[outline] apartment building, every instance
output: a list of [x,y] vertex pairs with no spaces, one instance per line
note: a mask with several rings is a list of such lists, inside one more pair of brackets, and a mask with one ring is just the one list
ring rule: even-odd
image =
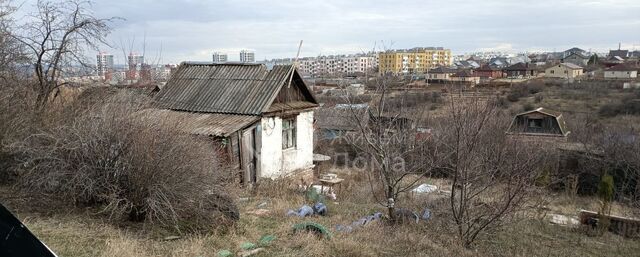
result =
[[253,51],[247,50],[241,50],[240,53],[239,57],[240,62],[245,63],[255,63],[255,54]]
[[423,73],[432,68],[439,66],[452,66],[452,59],[451,50],[440,47],[417,47],[412,49],[392,50],[379,53],[379,71],[382,75],[384,73],[403,74],[416,74]]
[[213,63],[224,63],[228,61],[228,55],[225,53],[218,52],[214,52],[212,55],[212,59]]
[[[335,55],[312,57],[305,57],[298,59],[297,66],[300,73],[305,76],[311,77],[315,77],[331,75],[350,75],[361,74],[374,71],[378,65],[378,56],[374,52],[369,54],[341,55]],[[274,59],[267,62],[267,66],[292,64],[295,60],[291,58],[285,58],[283,59]]]
[[103,76],[103,77],[112,72],[113,72],[114,64],[114,56],[105,52],[99,52],[96,57],[96,65],[98,76]]

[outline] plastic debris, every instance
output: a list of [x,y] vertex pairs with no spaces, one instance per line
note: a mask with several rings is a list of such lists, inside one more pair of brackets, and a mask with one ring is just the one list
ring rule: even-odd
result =
[[328,211],[327,206],[323,203],[318,202],[313,207],[307,206],[309,205],[304,205],[300,208],[298,210],[294,210],[290,209],[287,211],[286,216],[295,216],[302,217],[311,216],[315,214],[322,216],[326,215]]
[[244,250],[251,250],[257,248],[257,245],[253,243],[249,242],[245,242],[241,244],[240,248]]
[[218,257],[229,257],[233,256],[233,253],[231,251],[227,250],[220,250],[217,254]]
[[303,205],[302,207],[295,211],[293,210],[288,210],[288,213],[287,211],[286,216],[296,216],[303,217],[310,216],[314,214],[314,209],[311,207],[307,205]]
[[315,213],[321,216],[325,216],[326,215],[328,210],[327,209],[326,205],[322,203],[316,203],[313,207]]
[[371,215],[367,216],[366,216],[354,222],[349,226],[350,225],[336,225],[336,230],[342,232],[350,232],[355,228],[366,225],[374,221],[382,219],[383,215],[381,212],[377,212]]
[[238,253],[238,256],[242,257],[246,257],[251,256],[260,252],[264,251],[264,248],[256,248],[256,249],[245,251]]
[[258,242],[258,245],[262,247],[268,246],[271,242],[275,240],[277,238],[273,235],[265,235],[261,237]]
[[425,208],[422,213],[421,217],[420,218],[425,221],[430,219],[431,217],[431,213],[430,209],[426,208]]
[[564,215],[558,214],[551,214],[549,219],[550,223],[559,225],[568,226],[572,226],[579,225],[580,221],[578,219]]
[[422,184],[412,190],[412,192],[419,193],[427,193],[436,192],[438,189],[438,187],[434,185],[426,184]]
[[293,232],[296,233],[304,231],[305,232],[311,232],[326,239],[330,239],[331,235],[329,231],[323,226],[319,224],[312,222],[302,222],[304,223],[299,223],[294,225],[293,228]]

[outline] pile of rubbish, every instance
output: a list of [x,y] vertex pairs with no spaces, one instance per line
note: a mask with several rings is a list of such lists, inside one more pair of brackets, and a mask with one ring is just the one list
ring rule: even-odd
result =
[[343,232],[348,232],[346,233],[353,231],[355,228],[369,224],[374,221],[376,221],[382,219],[383,215],[383,213],[379,212],[374,213],[374,214],[366,216],[356,221],[355,221],[350,225],[336,225],[336,231]]
[[304,217],[316,215],[324,216],[326,215],[328,210],[326,205],[323,203],[319,202],[312,206],[304,205],[303,206],[296,210],[289,209],[286,214],[286,216],[293,216]]

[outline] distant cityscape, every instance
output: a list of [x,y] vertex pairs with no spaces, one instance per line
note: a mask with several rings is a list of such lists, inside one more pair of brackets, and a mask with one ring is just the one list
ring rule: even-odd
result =
[[[250,64],[263,64],[269,69],[276,65],[288,65],[296,63],[298,70],[304,77],[309,78],[348,76],[359,76],[367,74],[392,74],[397,75],[420,74],[433,74],[429,78],[434,77],[445,68],[451,71],[469,70],[481,75],[484,71],[494,69],[503,69],[520,63],[537,67],[541,67],[559,63],[569,63],[582,67],[586,67],[593,56],[598,57],[600,62],[607,62],[611,64],[617,64],[629,60],[637,60],[640,56],[640,51],[633,51],[621,49],[612,50],[608,53],[599,53],[587,51],[576,47],[560,52],[534,52],[511,53],[498,51],[476,52],[458,55],[453,55],[451,49],[440,47],[415,47],[410,49],[396,49],[377,52],[370,52],[355,54],[331,55],[321,55],[313,57],[287,58],[279,58],[260,61],[256,61],[256,53],[252,50],[243,49],[238,52],[239,63]],[[105,52],[99,52],[96,56],[96,65],[95,74],[107,84],[131,84],[145,82],[166,82],[178,64],[148,64],[143,55],[133,52],[128,53],[125,65],[116,65],[112,54]],[[211,62],[219,64],[230,62],[229,53],[221,51],[214,51],[211,55]]]

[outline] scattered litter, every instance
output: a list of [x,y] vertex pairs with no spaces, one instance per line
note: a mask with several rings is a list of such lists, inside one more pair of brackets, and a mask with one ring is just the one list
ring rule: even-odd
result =
[[404,223],[407,222],[414,222],[414,220],[417,224],[419,221],[420,216],[419,216],[414,212],[408,209],[404,208],[397,208],[399,209],[395,209],[395,211],[396,221]]
[[267,206],[267,202],[263,202],[259,204],[258,203],[257,208],[265,208]]
[[176,240],[182,238],[179,236],[168,236],[164,238],[164,241],[169,241]]
[[325,204],[321,203],[316,203],[313,207],[315,213],[321,216],[325,216],[327,212],[327,208]]
[[371,215],[367,216],[366,216],[354,222],[350,225],[336,225],[336,230],[341,232],[345,232],[349,233],[350,232],[355,228],[366,225],[374,221],[379,220],[382,218],[383,214],[381,212],[377,212]]
[[242,197],[237,200],[240,202],[244,202],[249,201],[249,198],[247,197]]
[[229,257],[233,256],[233,253],[231,251],[227,250],[220,250],[217,254],[218,257]]
[[449,195],[451,195],[452,192],[449,190],[440,190],[440,192],[439,190],[440,194]]
[[319,224],[312,222],[302,222],[304,223],[299,223],[294,225],[293,228],[293,232],[296,233],[303,231],[304,232],[313,232],[313,233],[326,239],[330,239],[331,235],[329,231],[323,226]]
[[438,189],[438,187],[434,185],[426,184],[422,184],[417,187],[413,189],[412,188],[412,192],[417,193],[427,193],[436,192]]
[[257,216],[265,216],[269,214],[270,212],[270,210],[266,209],[257,209],[255,210],[247,211],[247,214],[251,214]]
[[287,211],[286,216],[295,216],[302,217],[311,216],[315,214],[322,216],[326,215],[328,211],[327,207],[324,203],[318,202],[313,207],[307,206],[309,205],[304,205],[300,208],[297,210],[293,210],[291,209]]
[[332,192],[331,188],[327,186],[324,187],[320,185],[314,185],[311,187],[310,188],[315,190],[316,194],[318,194],[318,192],[321,192],[322,194],[327,196],[333,200],[336,200],[337,198],[337,194],[336,196],[335,192]]
[[580,224],[579,220],[575,218],[564,215],[558,214],[552,214],[550,215],[550,219],[549,221],[553,224],[561,225],[566,226],[571,226]]
[[257,248],[257,245],[253,243],[249,242],[245,242],[241,244],[240,248],[244,250],[251,250]]
[[425,221],[430,219],[431,217],[431,213],[430,209],[426,208],[425,208],[422,213],[421,217],[420,218]]
[[264,235],[259,239],[258,244],[259,246],[264,247],[270,245],[272,241],[273,241],[277,238],[273,235]]
[[243,257],[247,257],[258,253],[263,251],[265,249],[263,248],[257,248],[252,250],[240,252],[239,255],[239,256]]
[[314,212],[313,208],[307,205],[303,205],[302,207],[295,211],[290,209],[286,214],[286,216],[296,216],[303,217],[310,216],[314,214]]

